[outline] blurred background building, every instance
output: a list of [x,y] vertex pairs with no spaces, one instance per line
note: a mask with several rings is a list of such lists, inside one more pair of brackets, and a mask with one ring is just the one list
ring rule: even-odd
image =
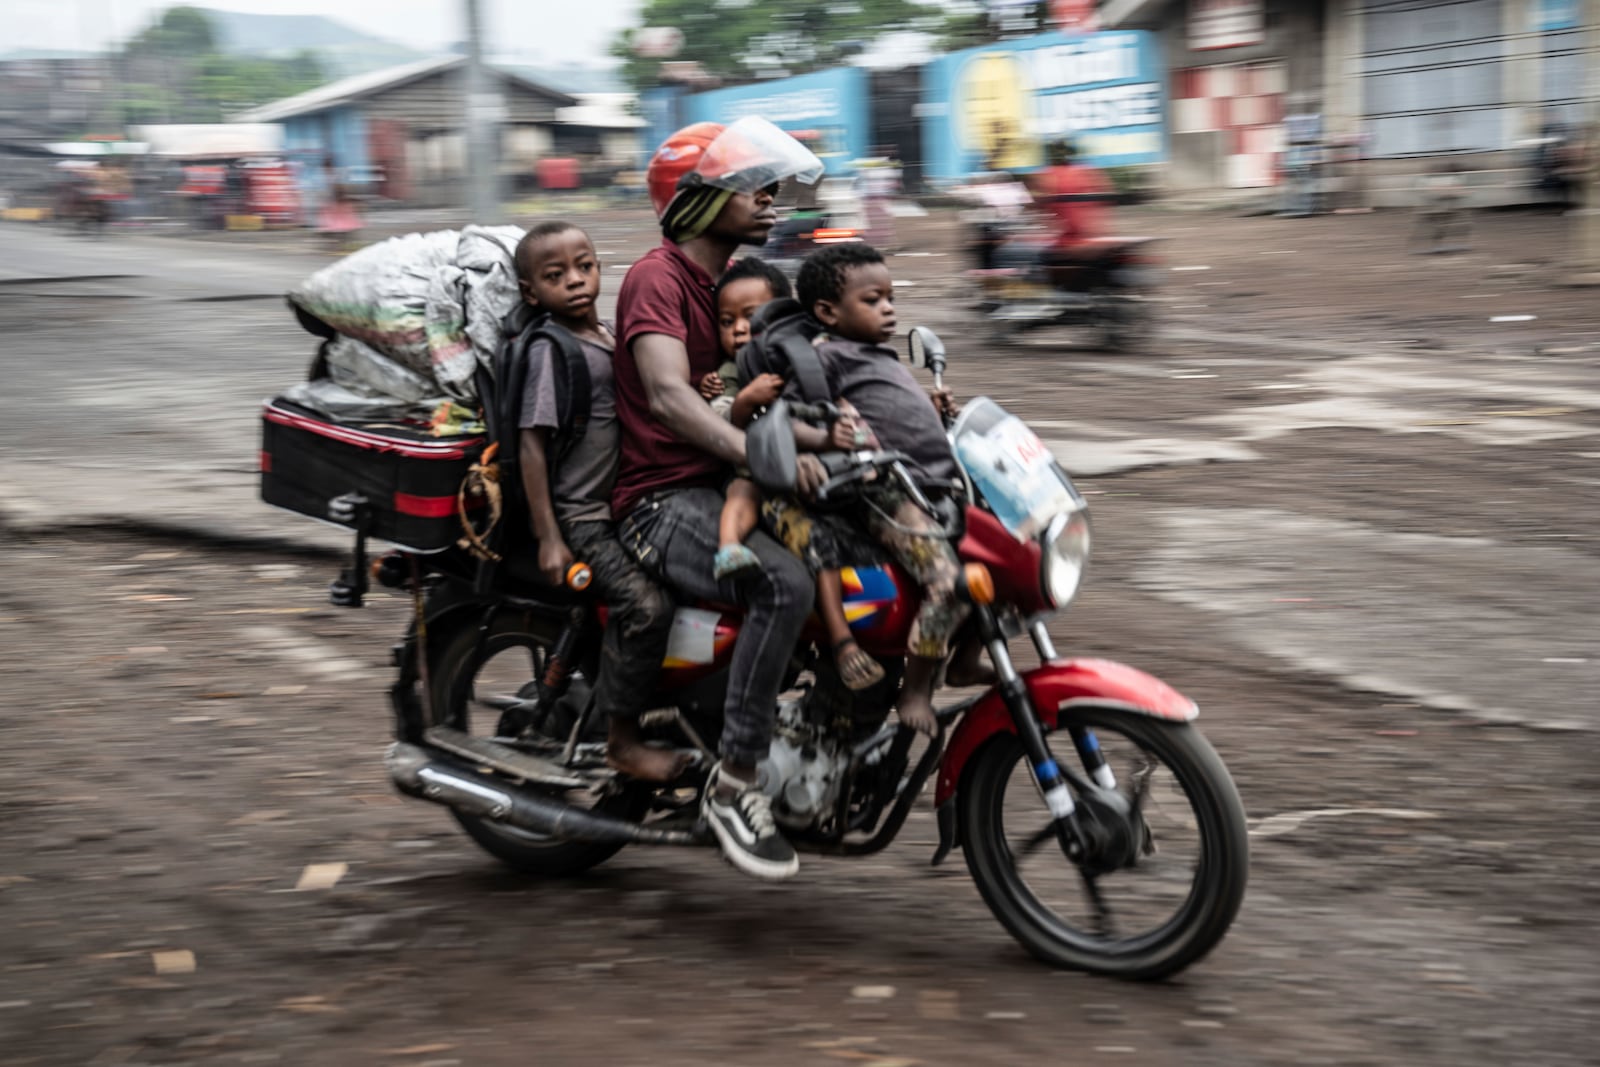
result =
[[1179,0],[1107,0],[1098,10],[1102,26],[1148,29],[1160,35],[1171,91],[1167,184],[1176,189],[1238,189],[1270,185],[1281,180],[1291,146],[1286,116],[1301,115],[1321,144],[1366,158],[1364,179],[1370,201],[1378,206],[1410,202],[1418,175],[1436,165],[1440,157],[1456,157],[1474,173],[1474,201],[1480,205],[1520,202],[1538,194],[1526,179],[1529,144],[1553,126],[1571,129],[1583,120],[1584,78],[1580,6],[1576,0]]
[[[684,122],[762,113],[810,144],[841,179],[865,159],[894,159],[907,193],[935,191],[985,169],[1029,170],[1041,164],[1044,143],[1066,136],[1122,186],[1199,199],[1271,199],[1293,184],[1325,193],[1321,201],[1390,206],[1413,202],[1419,177],[1449,160],[1470,174],[1471,203],[1482,206],[1542,200],[1549,192],[1531,173],[1541,145],[1580,139],[1586,112],[1580,2],[1567,0],[1002,0],[933,6],[898,0],[865,0],[848,10],[770,0],[710,8],[651,0],[604,58],[591,56],[563,71],[494,59],[480,115],[496,127],[498,189],[514,195],[558,171],[594,188],[638,169],[650,147]],[[349,29],[331,18],[237,14],[176,6],[106,53],[0,52],[0,187],[15,202],[47,189],[58,143],[131,141],[134,128],[232,123],[281,125],[283,151],[301,175],[332,160],[340,179],[392,200],[421,207],[461,203],[467,132],[466,58],[460,45],[431,56]]]

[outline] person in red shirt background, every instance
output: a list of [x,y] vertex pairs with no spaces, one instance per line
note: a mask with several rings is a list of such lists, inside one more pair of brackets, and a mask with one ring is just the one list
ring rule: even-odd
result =
[[1110,233],[1110,202],[1114,191],[1099,170],[1079,161],[1077,151],[1068,140],[1052,141],[1047,147],[1048,165],[1039,178],[1037,200],[1054,221],[1055,236],[1050,248],[1050,258],[1057,260],[1077,260],[1091,256],[1097,241]]

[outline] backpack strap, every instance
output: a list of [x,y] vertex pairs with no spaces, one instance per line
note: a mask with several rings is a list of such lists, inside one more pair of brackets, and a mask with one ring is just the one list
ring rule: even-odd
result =
[[805,315],[797,302],[789,298],[769,302],[751,318],[753,341],[742,348],[737,357],[741,380],[749,381],[761,373],[775,373],[798,384],[804,400],[809,403],[824,403],[832,400],[825,370],[811,340],[818,332],[816,325]]
[[558,427],[553,435],[565,448],[585,435],[590,415],[592,386],[585,357],[578,338],[543,314],[524,304],[511,311],[502,321],[503,339],[496,352],[493,371],[494,387],[492,402],[484,405],[491,438],[502,443],[501,456],[514,455],[528,373],[528,349],[540,339],[550,343]]
[[579,340],[565,328],[546,318],[530,335],[528,343],[541,338],[550,342],[552,354],[556,361],[554,374],[558,427],[554,436],[560,441],[564,450],[585,436],[592,408],[592,386],[587,361]]

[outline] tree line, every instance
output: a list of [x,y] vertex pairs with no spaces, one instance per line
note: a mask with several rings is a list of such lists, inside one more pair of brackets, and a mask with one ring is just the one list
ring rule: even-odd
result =
[[303,51],[286,59],[228,54],[220,48],[213,23],[202,10],[181,6],[167,9],[153,24],[131,38],[112,57],[113,69],[120,86],[120,115],[124,124],[220,122],[235,113],[316,87],[327,79],[321,64],[313,52]]

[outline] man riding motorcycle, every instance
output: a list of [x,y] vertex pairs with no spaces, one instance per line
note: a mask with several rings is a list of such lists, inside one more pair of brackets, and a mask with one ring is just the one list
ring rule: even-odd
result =
[[[702,122],[673,133],[657,150],[648,167],[647,182],[665,240],[629,268],[617,304],[616,401],[623,430],[621,470],[612,502],[622,538],[644,567],[682,594],[710,602],[738,604],[747,613],[736,643],[725,703],[720,762],[705,793],[703,813],[731,863],[756,877],[788,878],[798,871],[798,859],[772,819],[769,799],[757,786],[757,765],[767,756],[788,657],[812,608],[813,582],[802,562],[759,531],[745,541],[762,565],[747,575],[719,581],[712,576],[724,487],[734,468],[746,463],[744,433],[712,411],[693,385],[720,363],[712,284],[740,245],[761,245],[778,219],[771,204],[779,182],[793,178],[809,184],[822,175],[823,163],[799,143],[761,118],[744,118],[729,126]],[[802,456],[798,478],[803,491],[821,484],[823,472],[813,456]],[[797,444],[815,450],[826,442],[819,430],[796,427]]]
[[1043,206],[1054,225],[1054,239],[1045,255],[1046,265],[1081,263],[1100,254],[1100,241],[1110,232],[1108,203],[1113,191],[1098,169],[1078,161],[1077,151],[1068,140],[1058,140],[1047,145],[1048,166],[1040,175],[1036,201]]

